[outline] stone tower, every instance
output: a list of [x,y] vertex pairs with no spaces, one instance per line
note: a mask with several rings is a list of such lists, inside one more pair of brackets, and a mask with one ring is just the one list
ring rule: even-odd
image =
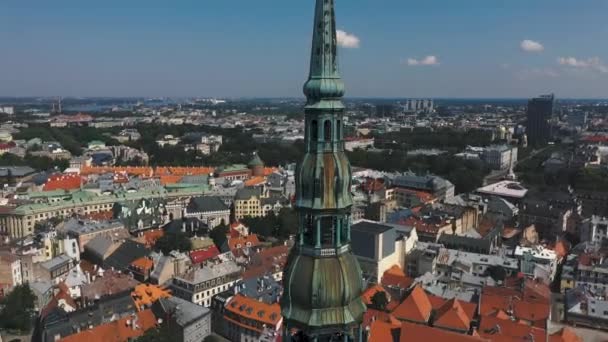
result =
[[263,176],[264,174],[264,163],[256,152],[255,152],[253,156],[253,157],[248,164],[248,168],[252,171],[252,176],[255,177]]
[[305,127],[306,153],[296,172],[296,208],[299,214],[299,232],[284,271],[284,291],[281,301],[281,305],[285,328],[285,341],[359,341],[361,337],[360,327],[365,309],[361,296],[363,283],[360,266],[350,247],[350,218],[353,201],[351,195],[351,167],[344,152],[343,129],[344,106],[341,99],[344,94],[344,85],[340,78],[337,66],[337,45],[334,0],[316,0],[315,18],[309,78],[303,89],[308,101],[305,107]]

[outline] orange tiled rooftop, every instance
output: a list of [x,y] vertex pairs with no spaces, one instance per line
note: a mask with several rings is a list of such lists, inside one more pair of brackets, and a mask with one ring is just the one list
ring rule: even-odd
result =
[[265,177],[259,176],[258,177],[254,177],[249,179],[246,181],[245,181],[244,185],[248,187],[250,186],[254,186],[264,184],[266,181]]
[[[277,303],[269,304],[238,294],[236,294],[225,307],[227,311],[239,316],[255,321],[274,326],[282,319],[280,305]],[[238,325],[244,324],[228,317],[224,317],[227,319]],[[247,328],[256,330],[256,328],[246,325]]]
[[143,335],[148,330],[156,327],[156,318],[150,309],[137,313],[137,322],[136,326],[132,326],[134,317],[130,316],[117,320],[113,322],[97,326],[92,329],[83,331],[79,333],[71,335],[59,340],[61,342],[80,342],[84,341],[91,342],[121,342],[133,340]]
[[146,307],[152,304],[162,298],[168,298],[172,296],[170,291],[155,285],[145,284],[138,284],[134,289],[131,294],[132,297],[138,310],[142,310]]

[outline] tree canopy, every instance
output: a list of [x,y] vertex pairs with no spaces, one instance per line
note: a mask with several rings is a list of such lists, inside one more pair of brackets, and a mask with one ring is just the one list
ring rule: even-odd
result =
[[371,152],[358,149],[348,154],[351,164],[355,166],[391,172],[403,172],[409,170],[420,174],[424,174],[428,172],[445,178],[451,181],[455,186],[457,193],[473,191],[483,185],[483,179],[491,171],[481,161],[471,160],[466,160],[452,156],[447,155],[433,156],[407,156],[407,152],[398,150],[378,152]]
[[69,166],[69,162],[66,160],[54,160],[50,158],[46,157],[39,157],[28,154],[23,158],[13,154],[6,153],[0,156],[0,166],[29,166],[35,169],[44,171],[53,169],[57,168],[58,169],[63,170]]
[[246,217],[241,220],[245,225],[249,227],[250,232],[265,237],[276,237],[285,239],[294,234],[297,233],[298,227],[298,220],[297,213],[291,208],[281,208],[277,216],[271,211],[266,217]]
[[0,302],[0,328],[8,330],[16,330],[22,332],[29,332],[32,327],[32,322],[35,312],[34,312],[36,297],[27,284],[15,286],[13,290],[5,297]]
[[224,224],[222,224],[210,230],[209,236],[213,241],[216,246],[220,249],[222,245],[226,243],[227,239],[226,235],[228,234],[230,229],[228,225]]
[[136,342],[168,342],[175,341],[175,336],[171,331],[166,323],[156,327],[148,330],[141,336],[134,341]]
[[163,252],[163,254],[168,255],[172,251],[187,252],[192,249],[192,243],[186,234],[181,232],[171,232],[165,233],[162,237],[157,240],[154,248]]
[[374,309],[381,310],[381,311],[385,310],[387,305],[388,305],[388,298],[387,294],[383,291],[378,291],[372,296],[371,300],[371,304]]

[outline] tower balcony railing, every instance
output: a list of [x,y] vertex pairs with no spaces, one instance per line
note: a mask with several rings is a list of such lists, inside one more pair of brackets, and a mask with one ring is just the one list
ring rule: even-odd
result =
[[301,254],[316,257],[333,257],[350,251],[350,245],[345,245],[338,247],[324,247],[318,248],[307,246],[296,246]]
[[345,147],[345,142],[341,140],[337,142],[323,142],[313,143],[313,145],[316,145],[316,151],[330,152],[335,151],[344,151]]

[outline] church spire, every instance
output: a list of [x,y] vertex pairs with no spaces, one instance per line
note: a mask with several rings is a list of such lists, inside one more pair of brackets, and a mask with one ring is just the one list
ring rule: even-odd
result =
[[309,78],[304,87],[304,93],[307,97],[309,104],[326,99],[333,99],[342,97],[344,94],[344,85],[341,79],[338,71],[337,48],[337,40],[335,19],[334,4],[334,0],[317,0],[316,4],[312,46]]
[[299,341],[297,336],[305,335],[308,340],[317,342],[336,341],[359,341],[361,334],[360,327],[365,309],[361,296],[363,284],[361,270],[350,244],[351,211],[353,203],[351,192],[351,167],[344,151],[343,126],[344,107],[340,99],[344,94],[344,86],[339,75],[337,65],[337,45],[334,6],[334,0],[316,0],[315,18],[309,79],[304,86],[307,103],[305,109],[305,131],[306,153],[296,172],[296,196],[295,207],[299,216],[299,229],[295,245],[292,249],[283,275],[284,287],[281,305],[285,328],[285,341]]

